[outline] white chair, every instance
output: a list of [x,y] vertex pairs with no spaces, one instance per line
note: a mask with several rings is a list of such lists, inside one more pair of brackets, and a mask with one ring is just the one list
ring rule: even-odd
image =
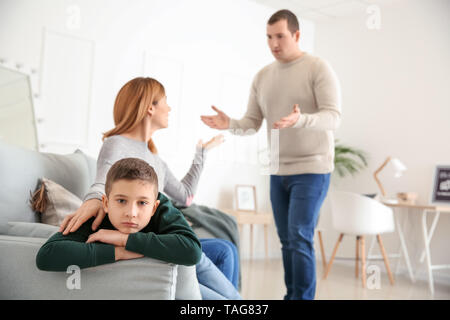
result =
[[376,235],[388,274],[390,282],[393,286],[394,280],[389,265],[388,259],[382,242],[380,234],[390,232],[394,232],[395,229],[392,209],[371,198],[354,193],[338,191],[333,191],[330,196],[332,220],[333,228],[340,233],[338,240],[333,251],[332,256],[328,264],[323,278],[326,279],[330,270],[338,248],[343,238],[344,234],[356,236],[356,253],[355,276],[358,277],[359,249],[359,245],[361,245],[361,258],[362,282],[364,289],[366,286],[366,267],[365,244],[365,235]]

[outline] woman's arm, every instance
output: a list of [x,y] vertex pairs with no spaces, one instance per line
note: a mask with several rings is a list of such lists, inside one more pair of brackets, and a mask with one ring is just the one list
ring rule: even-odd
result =
[[191,166],[184,178],[180,181],[175,177],[164,161],[162,161],[166,173],[165,176],[165,180],[163,192],[176,201],[184,205],[189,206],[192,202],[204,165],[207,151],[223,143],[224,139],[223,135],[217,135],[207,142],[205,144],[200,140],[196,147],[196,152]]
[[165,193],[174,200],[179,203],[188,206],[192,203],[193,197],[196,191],[201,174],[203,170],[203,165],[206,158],[206,150],[201,146],[197,146],[195,155],[191,166],[187,173],[181,181],[178,180],[170,170],[165,162],[163,162],[164,167],[165,171],[165,180],[163,192]]

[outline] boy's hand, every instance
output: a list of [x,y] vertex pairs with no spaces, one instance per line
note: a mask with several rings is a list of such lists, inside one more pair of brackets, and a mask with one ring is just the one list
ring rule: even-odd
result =
[[121,247],[125,247],[128,239],[128,234],[126,234],[116,230],[100,229],[100,230],[90,235],[87,240],[86,243],[90,243],[98,241],[104,243],[110,244]]
[[124,247],[117,247],[116,245],[115,250],[115,259],[116,261],[120,260],[124,260],[140,258],[144,257],[144,255],[134,252],[126,250]]

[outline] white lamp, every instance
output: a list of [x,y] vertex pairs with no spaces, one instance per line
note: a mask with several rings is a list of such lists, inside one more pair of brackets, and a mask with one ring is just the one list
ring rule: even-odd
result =
[[406,167],[399,159],[391,157],[388,157],[380,167],[374,173],[374,177],[380,189],[383,196],[384,198],[386,195],[385,191],[377,175],[389,164],[393,168],[394,172],[394,177],[397,178],[401,176],[403,172],[407,169]]

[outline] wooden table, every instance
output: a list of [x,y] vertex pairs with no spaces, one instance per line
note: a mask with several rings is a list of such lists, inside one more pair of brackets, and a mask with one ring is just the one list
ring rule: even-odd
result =
[[268,258],[268,226],[273,223],[273,217],[272,213],[253,212],[239,211],[231,209],[220,209],[224,212],[235,217],[239,228],[240,234],[242,234],[242,226],[246,224],[250,225],[250,257],[253,258],[253,226],[258,224],[264,226],[265,250],[265,257]]
[[[423,262],[424,258],[426,258],[429,286],[431,294],[434,295],[434,284],[432,271],[438,269],[450,269],[450,265],[432,265],[431,261],[430,248],[431,239],[439,219],[440,213],[450,213],[450,207],[437,205],[422,205],[402,203],[395,203],[384,201],[383,204],[392,208],[401,208],[421,210],[422,214],[422,229],[424,244],[424,250],[421,255],[420,262]],[[403,233],[397,219],[395,220],[400,237],[401,243],[405,253],[405,257],[410,274],[411,280],[415,281],[412,275],[411,267],[403,237]],[[427,214],[434,212],[435,214],[431,227],[428,229],[426,220]]]

